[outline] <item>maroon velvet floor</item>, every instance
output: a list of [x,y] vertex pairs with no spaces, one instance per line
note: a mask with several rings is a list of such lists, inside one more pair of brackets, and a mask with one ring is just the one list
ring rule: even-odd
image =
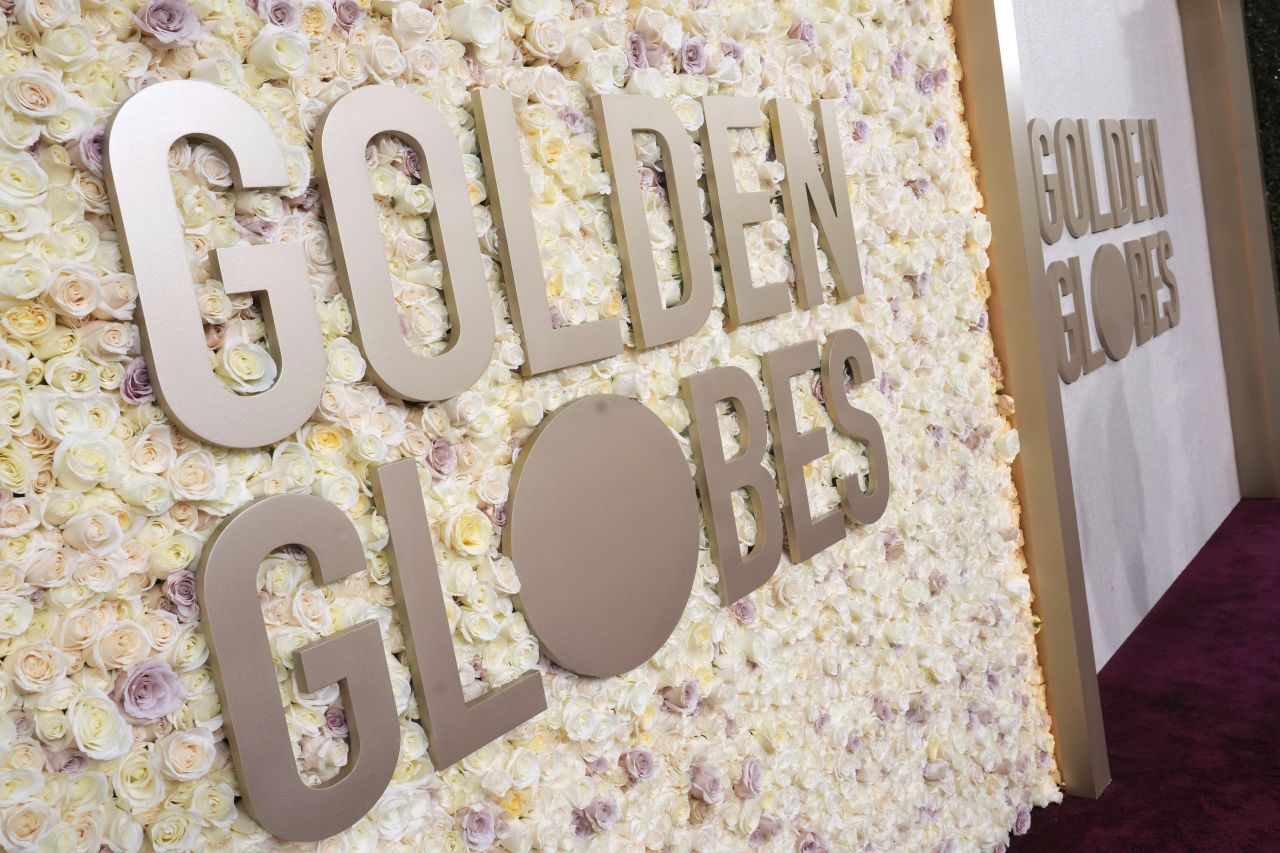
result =
[[1098,801],[1067,797],[1062,805],[1034,810],[1030,833],[1013,841],[1010,853],[1056,851],[1280,851],[1280,502],[1242,502],[1100,673],[1100,688],[1113,781]]

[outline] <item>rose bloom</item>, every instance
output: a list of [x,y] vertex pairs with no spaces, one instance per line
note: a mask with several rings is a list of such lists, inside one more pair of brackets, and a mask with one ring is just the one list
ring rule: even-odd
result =
[[140,30],[162,45],[173,46],[192,43],[199,37],[203,29],[199,19],[185,0],[150,0],[137,14],[137,22]]
[[8,653],[4,661],[4,668],[13,680],[14,685],[23,692],[34,693],[43,691],[65,676],[72,659],[47,640],[41,640]]
[[484,555],[488,552],[493,536],[493,524],[480,510],[469,507],[462,507],[451,512],[444,524],[446,540],[450,546],[459,553],[474,556]]
[[167,661],[159,658],[152,658],[134,665],[117,677],[112,695],[127,718],[139,725],[145,725],[156,721],[176,711],[186,697],[187,691]]
[[157,743],[157,750],[160,756],[162,769],[172,778],[181,781],[188,781],[201,778],[211,770],[215,755],[214,742],[209,730],[198,727],[171,733]]
[[67,710],[71,732],[79,749],[92,758],[103,760],[115,759],[125,754],[133,743],[132,727],[121,715],[115,704],[102,691],[86,690],[73,700]]

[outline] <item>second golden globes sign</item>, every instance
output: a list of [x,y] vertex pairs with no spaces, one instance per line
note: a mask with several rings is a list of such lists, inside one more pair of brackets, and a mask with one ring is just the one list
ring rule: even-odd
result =
[[[732,366],[688,375],[681,384],[696,464],[692,474],[675,436],[659,416],[627,397],[601,393],[579,398],[544,419],[524,446],[513,473],[501,545],[520,573],[519,607],[549,659],[578,674],[605,678],[640,666],[662,646],[683,614],[697,568],[701,526],[706,524],[722,605],[729,606],[770,580],[785,548],[793,563],[808,559],[845,538],[847,525],[872,523],[884,513],[890,490],[885,442],[877,418],[851,404],[848,391],[874,378],[870,349],[857,330],[845,329],[763,354],[767,406],[749,373]],[[183,137],[201,138],[225,150],[239,189],[269,189],[289,184],[288,166],[270,127],[258,112],[224,88],[177,80],[141,90],[117,111],[107,130],[104,171],[126,264],[137,280],[143,345],[157,397],[172,420],[201,441],[232,448],[256,448],[285,440],[321,406],[327,364],[300,245],[279,243],[216,250],[216,265],[228,294],[258,295],[280,372],[270,388],[250,396],[235,395],[212,374],[169,174],[169,147]],[[449,124],[430,103],[400,87],[373,85],[354,90],[332,104],[316,131],[315,152],[338,276],[371,377],[384,392],[404,401],[430,403],[462,395],[492,366],[495,328],[461,155]],[[345,513],[318,496],[279,495],[257,499],[228,517],[203,549],[198,596],[240,790],[254,818],[273,835],[296,841],[320,840],[341,832],[369,812],[393,777],[400,748],[398,716],[377,622],[362,622],[296,651],[295,667],[304,692],[338,683],[352,739],[350,761],[332,781],[312,788],[297,773],[255,580],[263,557],[293,545],[308,553],[317,583],[332,584],[365,567],[361,538]],[[864,292],[834,102],[816,103],[819,150],[815,155],[794,101],[706,95],[701,146],[731,328],[791,312],[789,285],[754,283],[743,230],[770,217],[769,194],[738,189],[730,153],[730,133],[763,124],[766,107],[779,163],[797,301],[806,310],[825,303],[817,245],[823,248],[840,302]],[[680,341],[702,329],[713,306],[713,264],[701,214],[694,144],[669,103],[643,95],[605,95],[593,100],[636,345],[642,350]],[[546,710],[546,698],[536,672],[468,701],[461,687],[415,460],[400,460],[372,471],[375,501],[388,526],[391,575],[415,691],[435,767],[443,769]],[[525,351],[524,376],[596,362],[624,351],[622,320],[610,317],[572,325],[553,322],[520,152],[514,101],[498,89],[480,89],[472,98],[490,201],[500,233],[504,286]],[[443,351],[427,357],[409,350],[401,332],[363,153],[372,137],[389,131],[415,150],[434,199],[429,228],[442,265],[451,334]],[[800,430],[792,402],[792,379],[820,370],[821,398],[837,431],[864,444],[870,464],[868,487],[841,478],[839,507],[814,518],[805,484],[805,467],[830,452],[824,429]],[[633,134],[651,132],[660,143],[679,252],[681,294],[668,301],[658,286]],[[744,490],[758,527],[745,554],[730,498]],[[726,447],[718,421],[725,403],[740,423],[735,447]],[[770,436],[778,481],[764,464]]]

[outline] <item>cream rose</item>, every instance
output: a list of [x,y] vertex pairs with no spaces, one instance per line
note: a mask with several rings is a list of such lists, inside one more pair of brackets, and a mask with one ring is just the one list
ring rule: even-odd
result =
[[101,760],[111,760],[124,755],[133,744],[132,727],[126,722],[113,701],[99,690],[86,690],[73,700],[67,710],[71,733],[78,747],[88,756]]

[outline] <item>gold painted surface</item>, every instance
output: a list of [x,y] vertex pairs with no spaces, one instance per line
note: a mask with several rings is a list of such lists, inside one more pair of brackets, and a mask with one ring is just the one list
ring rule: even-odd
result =
[[[316,131],[316,162],[338,277],[352,314],[353,334],[365,356],[371,378],[387,393],[412,402],[446,401],[471,388],[487,368],[494,349],[495,323],[484,274],[461,153],[453,131],[438,110],[427,101],[404,88],[376,84],[351,91],[328,109]],[[450,336],[444,351],[428,358],[411,351],[402,333],[375,204],[370,189],[364,151],[372,138],[381,133],[393,133],[415,149],[434,198],[434,209],[429,218],[433,243],[445,273],[443,286],[450,324]]]
[[266,121],[249,105],[227,90],[199,81],[172,81],[139,91],[116,112],[107,127],[103,160],[104,176],[126,269],[134,275],[139,296],[138,325],[156,396],[169,417],[189,433],[211,443],[234,448],[251,448],[275,443],[289,436],[314,413],[320,401],[327,366],[302,247],[288,244],[217,249],[215,256],[227,294],[260,293],[269,341],[280,370],[272,388],[250,396],[238,396],[213,376],[170,176],[169,147],[179,139],[192,136],[219,146],[225,153],[236,183],[241,189],[281,187],[290,183],[282,150]]
[[351,736],[350,758],[334,779],[312,788],[299,776],[259,598],[257,578],[261,561],[275,549],[294,544],[307,552],[316,584],[331,584],[364,569],[363,546],[354,526],[343,512],[324,499],[313,495],[280,495],[251,503],[230,517],[210,538],[197,573],[203,630],[210,650],[210,662],[220,686],[222,717],[242,798],[254,819],[272,834],[295,841],[319,841],[344,830],[373,808],[392,778],[399,756],[399,721],[378,623],[369,620],[307,645],[294,655],[301,689],[311,693],[337,681]]
[[556,328],[552,324],[547,287],[531,205],[529,182],[517,140],[520,132],[515,113],[515,98],[505,91],[487,87],[472,94],[477,136],[485,166],[485,176],[490,208],[502,234],[500,250],[504,284],[513,323],[524,346],[526,357],[521,366],[521,375],[527,377],[620,354],[624,349],[623,326],[619,318],[602,318]]
[[688,466],[676,440],[660,418],[638,402],[616,394],[601,394],[575,400],[543,421],[525,445],[513,471],[508,521],[503,530],[503,549],[519,568],[521,585],[516,601],[549,658],[580,675],[606,679],[644,665],[666,642],[685,611],[697,570],[700,533],[698,506]]

